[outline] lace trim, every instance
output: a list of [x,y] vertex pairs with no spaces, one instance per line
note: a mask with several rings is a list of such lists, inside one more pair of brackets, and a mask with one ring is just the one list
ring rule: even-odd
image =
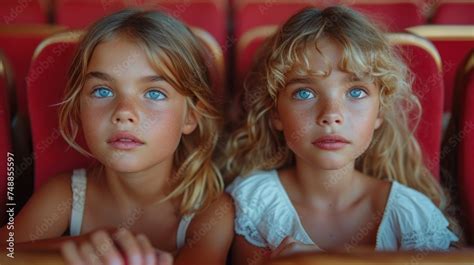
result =
[[244,237],[247,241],[253,245],[260,247],[267,247],[264,240],[261,236],[256,227],[252,222],[246,215],[240,214],[235,220],[235,232],[240,235]]
[[411,231],[407,233],[402,233],[402,245],[401,245],[403,249],[418,250],[447,250],[450,246],[451,242],[458,241],[457,236],[449,230],[448,225],[449,224],[444,218],[440,217],[439,212],[433,211],[430,216],[429,222],[426,227],[423,231]]

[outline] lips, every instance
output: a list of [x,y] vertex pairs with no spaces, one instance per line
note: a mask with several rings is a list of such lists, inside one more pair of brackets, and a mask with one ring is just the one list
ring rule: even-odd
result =
[[128,150],[144,145],[144,142],[139,139],[132,134],[127,132],[121,132],[116,134],[115,134],[107,140],[107,143],[113,147],[114,148],[122,150]]
[[350,144],[350,141],[343,137],[338,135],[328,135],[319,138],[312,142],[313,145],[321,149],[326,150],[337,150],[341,149],[347,145]]

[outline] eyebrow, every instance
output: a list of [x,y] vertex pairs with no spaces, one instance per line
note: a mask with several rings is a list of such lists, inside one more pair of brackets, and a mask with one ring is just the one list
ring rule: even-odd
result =
[[146,82],[154,82],[165,81],[165,80],[162,76],[156,75],[149,75],[151,76],[146,76],[140,79],[143,81]]
[[[94,78],[106,81],[111,82],[115,80],[112,76],[106,73],[98,71],[93,71],[86,74],[85,79],[86,81],[90,79]],[[161,76],[157,75],[151,75],[149,76],[145,76],[141,78],[141,81],[144,82],[157,82],[166,80]]]
[[291,79],[286,82],[286,86],[287,86],[298,83],[299,84],[310,84],[315,82],[315,78],[309,77],[296,77]]
[[95,71],[91,71],[93,72],[88,72],[85,76],[85,80],[94,79],[92,78],[100,79],[105,81],[109,81],[110,82],[114,80],[114,78],[108,74],[103,72]]

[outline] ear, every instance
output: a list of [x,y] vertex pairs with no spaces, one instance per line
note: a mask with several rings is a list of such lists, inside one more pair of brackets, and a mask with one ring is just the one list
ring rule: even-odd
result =
[[374,130],[378,129],[382,124],[384,120],[384,116],[382,111],[379,111],[378,115],[375,121],[375,125]]
[[191,134],[196,128],[198,124],[200,117],[199,113],[194,109],[190,107],[187,107],[185,120],[184,121],[184,125],[182,131],[183,134]]
[[277,130],[281,131],[283,130],[283,126],[281,120],[279,116],[278,110],[275,107],[271,112],[270,116],[273,127]]

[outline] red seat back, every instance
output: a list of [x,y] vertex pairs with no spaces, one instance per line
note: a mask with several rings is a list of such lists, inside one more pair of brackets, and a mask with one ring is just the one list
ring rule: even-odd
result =
[[[64,91],[67,81],[68,71],[80,36],[83,31],[70,31],[51,36],[40,44],[35,52],[28,78],[28,87],[27,94],[29,106],[35,163],[35,187],[38,188],[47,178],[62,172],[70,171],[75,168],[86,167],[96,162],[92,159],[84,156],[68,145],[59,133],[58,118],[59,103],[63,99]],[[211,79],[216,83],[220,82],[223,69],[218,67],[223,65],[222,51],[209,33],[199,29],[192,29],[196,34],[206,45],[209,49],[209,66],[211,70]],[[82,147],[86,147],[81,132],[77,141]]]
[[273,1],[261,0],[245,0],[235,3],[235,34],[238,39],[246,32],[256,27],[268,25],[280,25],[293,15],[303,8],[311,6],[315,7],[324,8],[328,6],[339,4],[348,6],[366,15],[386,28],[391,31],[401,31],[407,27],[423,24],[425,20],[422,9],[423,5],[423,0],[390,0],[380,1],[358,0],[338,0],[318,1],[296,0],[298,1],[286,0],[277,0]]
[[[443,86],[440,57],[433,45],[425,39],[410,34],[394,33],[388,35],[393,44],[400,48],[407,64],[415,76],[415,81],[413,87],[415,94],[419,97],[423,110],[419,126],[416,131],[416,136],[421,146],[425,159],[425,163],[435,176],[439,178],[439,153],[441,142],[441,125],[443,109]],[[249,70],[256,51],[266,38],[272,35],[276,30],[278,26],[267,26],[253,29],[242,36],[237,46],[238,58],[237,64],[238,78],[241,80],[245,78]],[[242,84],[237,88],[242,90]]]
[[439,179],[440,161],[440,153],[442,130],[442,123],[444,96],[444,88],[443,83],[441,59],[438,52],[431,42],[423,38],[409,34],[398,33],[389,35],[392,44],[400,48],[406,63],[414,75],[415,78],[413,86],[413,90],[420,100],[422,108],[422,115],[417,129],[415,133],[424,154],[424,159],[425,163],[432,173]]
[[348,1],[350,7],[366,15],[389,31],[394,32],[400,32],[407,28],[425,23],[426,20],[423,15],[422,8],[422,1],[407,0],[387,1],[372,1],[357,0],[353,1]]
[[223,0],[209,0],[191,1],[169,0],[138,0],[132,1],[108,0],[103,1],[89,0],[58,0],[56,9],[57,17],[57,23],[72,28],[78,29],[86,27],[102,17],[110,14],[127,7],[142,7],[146,9],[158,10],[162,10],[188,24],[188,25],[198,27],[206,30],[224,47],[226,42],[227,22],[227,2]]
[[[8,92],[10,88],[8,87],[10,84],[8,74],[8,68],[9,66],[2,52],[0,50],[0,152],[5,156],[0,161],[0,209],[2,212],[0,219],[0,225],[4,224],[6,220],[6,214],[5,209],[7,201],[7,173],[10,171],[7,171],[7,160],[10,156],[14,159],[16,158],[7,154],[11,151],[10,121],[10,113],[8,101]],[[14,200],[9,202],[15,202]],[[13,191],[13,196],[15,193]]]
[[432,19],[432,23],[437,24],[442,24],[473,25],[474,23],[474,2],[469,0],[438,0],[438,5],[435,11],[435,13]]
[[460,140],[458,159],[458,173],[461,201],[464,210],[462,211],[467,218],[467,224],[466,231],[471,243],[474,242],[474,194],[472,190],[474,186],[474,103],[474,52],[472,52],[466,61],[466,64],[460,68],[462,75],[461,85],[459,93],[460,114],[460,119],[459,130],[456,135],[456,139]]
[[451,112],[453,101],[453,93],[455,80],[456,70],[460,67],[463,60],[474,47],[474,26],[461,26],[427,25],[410,28],[407,30],[428,39],[433,43],[439,52],[443,63],[443,72],[445,92],[444,112]]
[[2,19],[0,24],[42,24],[48,22],[46,8],[45,4],[41,3],[45,1],[33,0],[26,1],[12,0],[2,0],[0,7],[0,16]]
[[[58,120],[58,111],[59,107],[57,104],[61,102],[67,81],[68,70],[74,54],[79,36],[77,32],[68,32],[55,35],[43,41],[35,52],[28,77],[28,88],[27,93],[35,162],[35,188],[37,188],[48,178],[62,172],[66,172],[75,168],[84,167],[90,164],[92,160],[85,157],[69,146],[61,136],[59,131]],[[85,146],[82,141],[81,146]]]
[[18,112],[26,116],[28,112],[27,108],[26,89],[26,78],[29,70],[32,57],[35,49],[40,42],[47,37],[65,29],[61,27],[46,25],[31,25],[27,26],[21,25],[0,25],[0,49],[2,49],[10,62],[15,76],[15,86],[18,108]]

